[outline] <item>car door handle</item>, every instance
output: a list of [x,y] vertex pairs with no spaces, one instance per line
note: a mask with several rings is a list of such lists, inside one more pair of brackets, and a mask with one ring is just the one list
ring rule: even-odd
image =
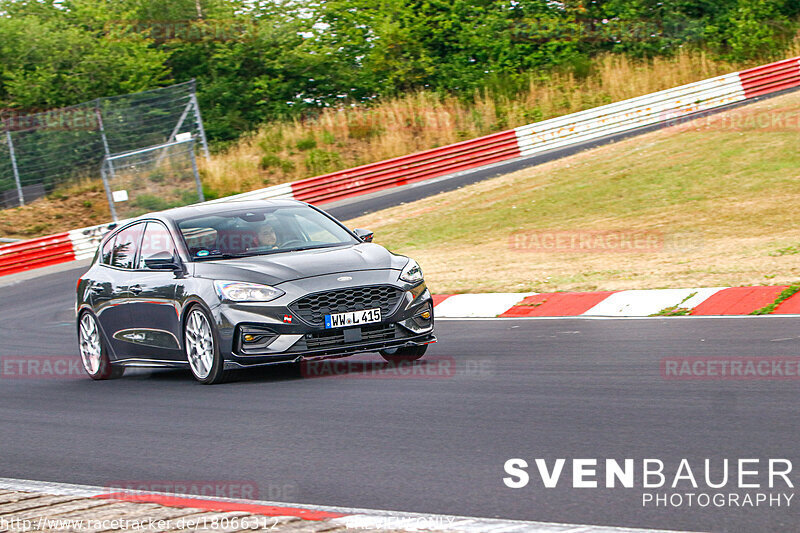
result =
[[142,287],[139,285],[133,285],[135,286],[131,286],[129,289],[132,294],[137,295],[141,293],[142,291]]

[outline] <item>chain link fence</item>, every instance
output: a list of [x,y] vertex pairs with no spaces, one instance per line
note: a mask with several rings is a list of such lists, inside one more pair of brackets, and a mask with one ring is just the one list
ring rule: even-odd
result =
[[[181,138],[197,139],[204,154],[208,158],[208,148],[195,90],[195,81],[188,82],[138,93],[98,99],[69,107],[30,114],[22,114],[13,110],[0,111],[0,209],[22,205],[47,194],[60,185],[83,178],[98,178],[106,160],[119,155],[158,145],[168,145]],[[164,157],[172,157],[174,150],[167,150]],[[184,179],[177,176],[177,183]],[[168,174],[165,179],[172,179]]]
[[198,172],[193,139],[188,139],[106,157],[101,168],[102,177],[109,197],[109,203],[114,220],[134,217],[145,213],[198,202],[204,200]]

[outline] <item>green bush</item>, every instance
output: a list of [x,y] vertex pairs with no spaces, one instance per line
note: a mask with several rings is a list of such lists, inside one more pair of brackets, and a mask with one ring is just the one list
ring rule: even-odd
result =
[[337,152],[321,150],[322,149],[312,149],[307,155],[305,161],[306,165],[311,172],[315,174],[325,174],[340,169],[342,165],[340,156]]
[[332,144],[336,143],[336,140],[335,135],[327,130],[322,131],[322,139],[323,143],[328,144]]
[[175,207],[170,202],[158,196],[150,194],[141,194],[135,198],[131,203],[135,206],[150,211],[159,211]]
[[348,133],[350,138],[357,140],[364,140],[369,139],[378,135],[381,133],[381,128],[369,124],[359,123],[352,123],[348,125]]
[[200,202],[199,197],[197,191],[194,189],[190,190],[186,190],[181,193],[181,201],[182,205],[187,205]]
[[306,137],[296,141],[296,146],[298,150],[303,151],[314,150],[317,146],[317,141],[312,137]]
[[283,130],[277,127],[264,128],[263,137],[258,143],[260,148],[267,154],[275,152],[280,152],[283,148]]
[[151,172],[149,176],[149,181],[156,183],[163,183],[166,179],[166,173],[161,170],[156,170]]
[[287,173],[294,170],[294,163],[291,161],[282,159],[275,154],[265,154],[262,158],[259,164],[260,168],[264,170],[267,170],[271,168],[277,168]]
[[203,191],[204,197],[206,201],[216,199],[220,197],[218,192],[205,184],[203,184]]

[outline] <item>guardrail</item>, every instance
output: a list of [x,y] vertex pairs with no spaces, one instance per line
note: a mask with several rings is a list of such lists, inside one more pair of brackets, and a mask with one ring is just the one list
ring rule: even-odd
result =
[[37,268],[75,260],[73,245],[67,232],[55,235],[4,245],[0,249],[0,275],[4,275],[19,272],[33,268]]
[[[786,60],[670,89],[458,143],[384,161],[219,199],[212,203],[273,198],[292,198],[318,204],[340,200],[481,167],[490,164],[533,155],[661,123],[666,123],[704,111],[800,86],[800,57]],[[76,230],[56,236],[0,246],[0,275],[72,260],[91,257],[110,224]],[[65,249],[64,234],[72,246],[72,257]]]
[[422,152],[296,182],[292,184],[293,198],[312,203],[322,203],[349,198],[415,182],[433,178],[521,156],[516,133],[511,130]]

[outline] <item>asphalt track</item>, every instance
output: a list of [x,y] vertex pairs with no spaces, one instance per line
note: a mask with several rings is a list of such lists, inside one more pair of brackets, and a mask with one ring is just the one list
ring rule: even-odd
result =
[[[535,320],[439,321],[440,342],[428,352],[435,377],[372,376],[360,369],[334,377],[305,378],[293,368],[243,373],[232,383],[211,387],[197,385],[185,371],[138,371],[113,382],[93,382],[82,377],[58,379],[0,379],[0,476],[99,485],[123,481],[172,480],[256,481],[260,498],[291,502],[604,525],[716,531],[790,531],[800,522],[796,506],[778,509],[642,508],[642,489],[572,489],[567,475],[556,489],[543,489],[531,467],[531,485],[519,490],[503,486],[503,463],[510,458],[576,458],[658,458],[675,468],[681,457],[701,465],[703,458],[787,458],[799,466],[797,381],[666,381],[660,374],[660,360],[669,356],[798,356],[800,351],[797,318],[747,318],[743,319]],[[60,354],[77,357],[72,291],[80,269],[72,269],[0,288],[0,358]],[[365,354],[350,360],[379,362],[379,358]]]

